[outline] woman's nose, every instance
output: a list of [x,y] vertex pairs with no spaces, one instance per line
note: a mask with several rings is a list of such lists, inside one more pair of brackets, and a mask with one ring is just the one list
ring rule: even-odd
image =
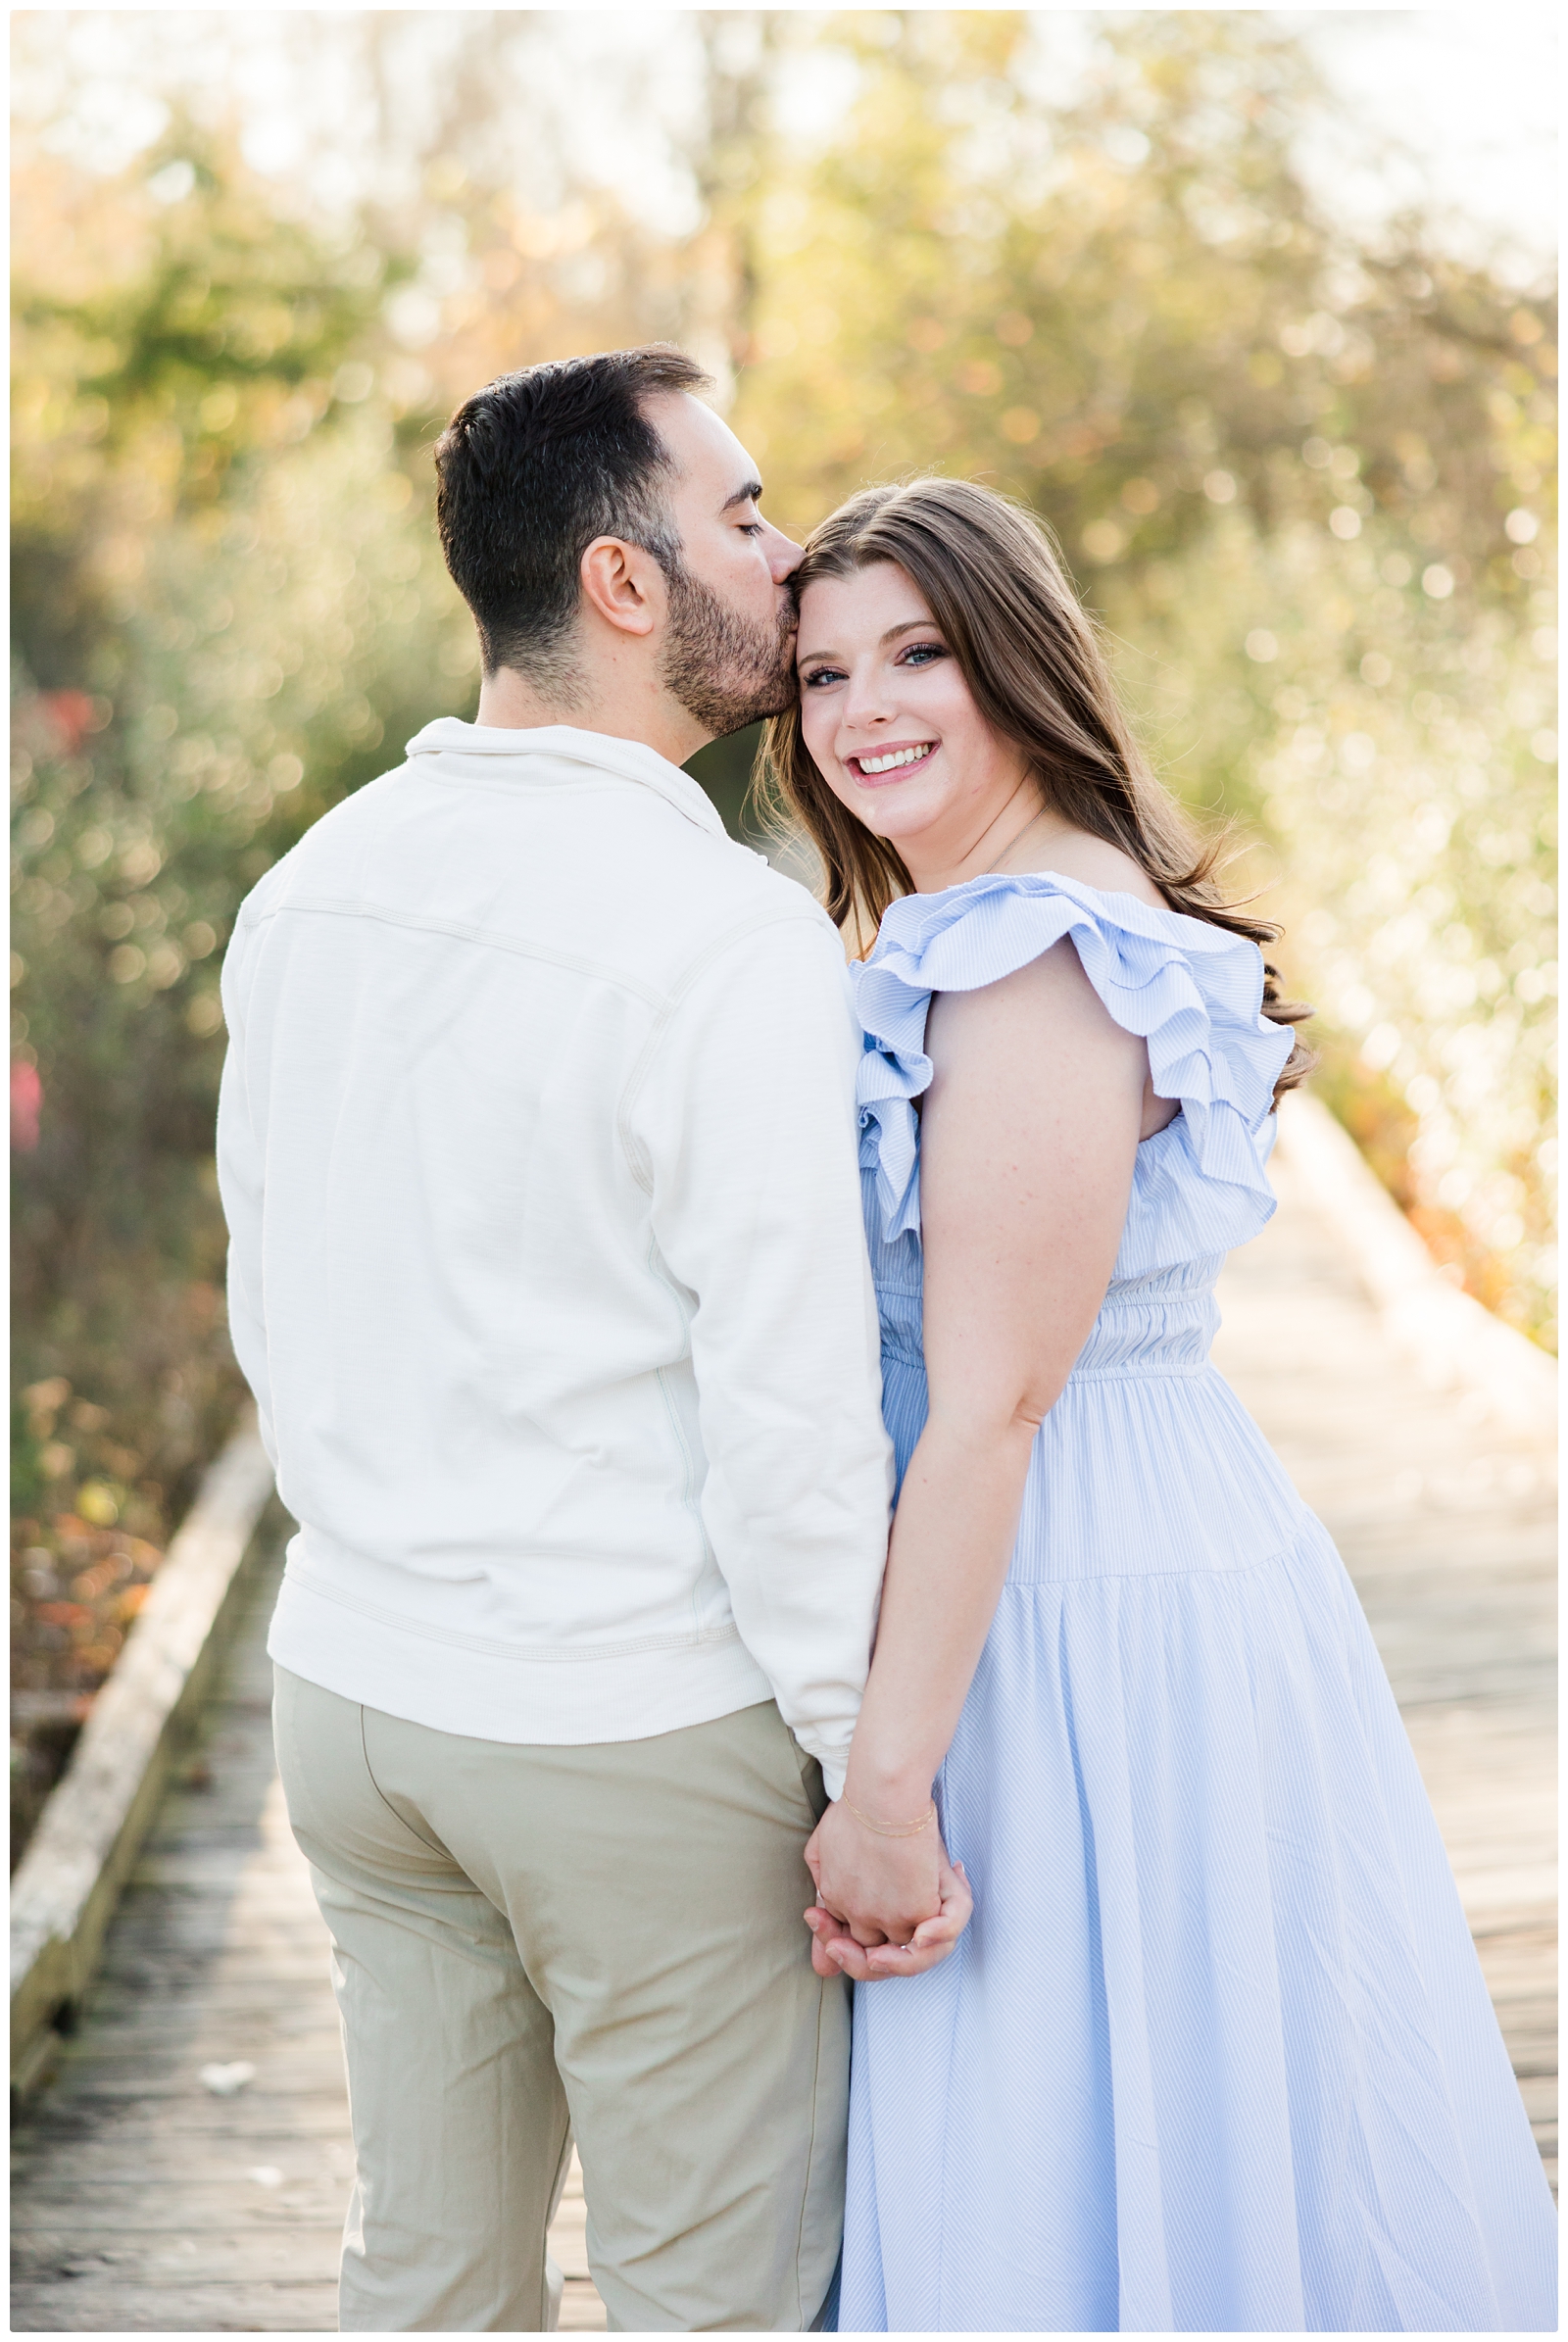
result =
[[891,713],[880,674],[874,668],[868,671],[852,670],[844,702],[844,719],[852,725],[867,726],[888,721]]

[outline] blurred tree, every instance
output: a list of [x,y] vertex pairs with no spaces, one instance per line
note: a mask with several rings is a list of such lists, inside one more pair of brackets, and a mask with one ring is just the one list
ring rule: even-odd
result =
[[229,472],[300,440],[330,408],[335,368],[380,308],[382,261],[361,246],[334,249],[277,214],[254,179],[234,173],[209,137],[178,123],[129,184],[93,185],[37,147],[23,147],[16,198],[29,223],[14,293],[16,329],[13,630],[18,649],[42,685],[79,683],[85,663],[125,608],[143,541],[152,529],[218,505],[233,487]]

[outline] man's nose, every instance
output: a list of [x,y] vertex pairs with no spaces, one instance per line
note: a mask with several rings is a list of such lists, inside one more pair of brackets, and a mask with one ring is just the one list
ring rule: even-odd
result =
[[768,546],[770,572],[775,584],[784,584],[798,567],[803,557],[803,548],[776,529],[772,527]]

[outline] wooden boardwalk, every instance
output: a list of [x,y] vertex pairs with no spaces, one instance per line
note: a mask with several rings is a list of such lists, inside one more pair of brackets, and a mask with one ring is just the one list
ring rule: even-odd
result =
[[[264,1635],[272,1586],[260,1584],[198,1766],[171,1795],[116,1921],[104,1968],[78,2037],[64,2046],[58,2078],[16,2134],[13,2208],[17,2262],[12,2329],[187,2332],[333,2330],[335,2262],[352,2159],[323,1932],[284,1819],[270,1756]],[[1555,2163],[1553,1516],[1550,1457],[1544,1444],[1494,1432],[1472,1403],[1422,1390],[1284,1161],[1279,1218],[1226,1274],[1218,1359],[1346,1552],[1388,1666],[1441,1820],[1543,2153]],[[564,2329],[602,2330],[605,2316],[587,2273],[580,2182],[575,2173],[552,2240],[566,2276]],[[229,2096],[204,2085],[202,2069],[241,2065],[255,2074]]]

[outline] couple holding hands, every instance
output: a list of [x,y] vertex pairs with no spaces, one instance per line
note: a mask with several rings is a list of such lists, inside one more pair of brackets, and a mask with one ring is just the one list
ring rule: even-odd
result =
[[[535,366],[464,405],[437,447],[441,539],[484,656],[477,722],[432,721],[393,770],[319,821],[247,898],[223,968],[229,1045],[219,1123],[233,1335],[297,1533],[271,1632],[279,1767],[333,1946],[358,2164],[342,2261],[346,2331],[542,2331],[560,2306],[545,2240],[575,2136],[584,2171],[591,2266],[614,2331],[1550,2330],[1553,2210],[1431,1811],[1368,1631],[1335,1549],[1208,1359],[1221,1262],[1268,1220],[1273,1105],[1305,1061],[1259,948],[1272,932],[1229,903],[1121,715],[1094,630],[1033,518],[983,486],[934,477],[858,494],[798,548],[761,516],[757,473],[683,355],[662,347]],[[825,906],[726,833],[684,760],[761,716],[771,787],[821,858]]]

